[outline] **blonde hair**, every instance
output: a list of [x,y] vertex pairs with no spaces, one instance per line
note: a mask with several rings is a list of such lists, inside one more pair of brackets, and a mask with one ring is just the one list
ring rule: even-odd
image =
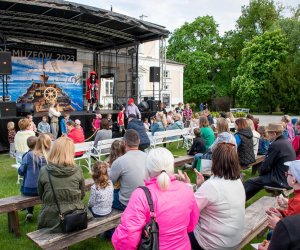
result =
[[108,163],[104,162],[98,162],[100,161],[95,162],[95,163],[93,167],[92,176],[98,190],[99,187],[103,189],[109,186],[110,185],[109,178],[107,170],[108,166]]
[[182,119],[182,118],[181,114],[177,113],[175,113],[174,116],[174,120],[181,121]]
[[170,177],[174,172],[174,158],[171,152],[165,148],[161,148],[160,147],[153,149],[149,152],[147,156],[146,163],[147,174],[149,178],[157,177],[157,184],[161,191],[162,190],[167,190],[169,186],[171,181]]
[[195,113],[193,114],[195,119],[199,119],[200,117],[199,113]]
[[267,131],[265,126],[259,126],[257,130],[257,131],[261,136],[262,138],[267,139],[268,137]]
[[255,128],[254,124],[252,120],[248,118],[246,118],[247,123],[250,128],[252,131],[256,129]]
[[221,117],[222,118],[218,118],[217,123],[217,131],[218,133],[227,132],[229,131],[228,123],[226,119]]
[[69,138],[65,137],[61,137],[56,140],[55,141],[52,146],[50,152],[48,156],[48,162],[52,163],[56,165],[61,165],[69,167],[71,167],[75,166],[74,155],[75,151],[75,147],[73,141]]
[[166,117],[163,112],[158,112],[157,111],[156,116],[158,119],[158,121],[161,121],[165,129],[167,126],[167,121]]
[[15,123],[12,121],[11,121],[7,123],[7,129],[14,129],[15,127]]
[[291,120],[290,116],[288,115],[284,115],[281,120],[281,121],[285,123],[289,123]]
[[41,156],[45,158],[47,162],[47,156],[49,149],[50,151],[51,143],[51,139],[49,135],[45,134],[40,134],[38,138],[37,139],[33,152],[36,156]]
[[18,122],[18,125],[21,131],[22,130],[26,130],[30,125],[30,123],[29,119],[25,118],[24,118],[22,120],[21,118]]

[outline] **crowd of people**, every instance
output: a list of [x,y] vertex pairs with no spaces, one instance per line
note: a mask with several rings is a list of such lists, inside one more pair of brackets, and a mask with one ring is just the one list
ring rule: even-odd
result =
[[[159,249],[236,249],[243,237],[245,210],[245,202],[265,186],[294,189],[294,198],[288,200],[282,197],[276,197],[280,208],[265,208],[268,215],[268,223],[271,230],[268,236],[269,241],[261,244],[259,249],[292,249],[291,246],[299,246],[299,236],[295,235],[299,227],[300,203],[300,122],[293,120],[288,116],[284,116],[280,122],[261,127],[259,120],[248,114],[246,118],[235,119],[231,113],[222,113],[220,118],[214,119],[206,108],[198,113],[192,111],[188,103],[183,110],[181,102],[174,111],[159,110],[155,116],[142,120],[141,114],[133,100],[129,99],[127,107],[121,107],[115,123],[110,114],[104,118],[97,110],[91,126],[95,134],[94,142],[95,148],[99,141],[112,138],[116,135],[123,138],[113,142],[107,158],[102,162],[96,161],[92,169],[93,184],[90,191],[88,207],[94,217],[100,217],[109,214],[113,208],[123,211],[120,223],[113,233],[111,240],[115,249],[137,249],[143,228],[151,219],[147,198],[143,190],[138,186],[146,186],[150,191],[153,202],[156,220],[159,226]],[[24,176],[20,192],[26,196],[39,196],[43,203],[38,218],[38,228],[48,228],[53,232],[60,232],[60,218],[50,183],[50,178],[55,188],[56,196],[62,213],[78,209],[84,209],[85,183],[82,170],[75,163],[75,158],[81,155],[85,152],[75,152],[75,144],[85,141],[83,129],[79,120],[73,121],[68,113],[64,113],[62,120],[58,105],[53,104],[49,111],[50,125],[47,116],[43,116],[41,121],[36,127],[30,115],[18,121],[19,130],[16,134],[13,121],[7,124],[11,157],[17,157],[20,162],[19,175]],[[170,129],[182,129],[189,126],[195,137],[188,154],[195,156],[191,167],[196,174],[197,190],[194,194],[187,172],[175,174],[173,154],[164,147],[144,151],[150,146],[150,138],[155,132]],[[258,154],[264,154],[265,158],[259,170],[259,176],[251,178],[242,183],[241,170],[255,161]],[[212,176],[206,181],[200,172],[202,159],[210,160]],[[26,220],[33,221],[33,207],[28,207]],[[228,126],[235,123],[235,133],[231,132]],[[62,136],[57,138],[60,130]],[[128,123],[125,130],[125,119]]]

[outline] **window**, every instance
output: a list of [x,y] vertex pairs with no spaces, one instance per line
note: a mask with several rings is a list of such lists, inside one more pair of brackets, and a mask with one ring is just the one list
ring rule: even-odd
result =
[[112,80],[105,80],[105,94],[108,95],[113,95],[113,85],[114,81]]
[[164,78],[170,78],[170,71],[168,70],[164,70]]

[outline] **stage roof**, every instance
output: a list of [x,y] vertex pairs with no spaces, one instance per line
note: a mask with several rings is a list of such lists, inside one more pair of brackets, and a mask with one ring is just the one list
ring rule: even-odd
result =
[[67,46],[82,48],[94,51],[99,51],[129,46],[140,43],[168,37],[169,32],[162,26],[106,10],[80,4],[58,0],[0,0],[0,35],[4,35],[9,39],[14,38],[26,40],[27,39],[59,44]]

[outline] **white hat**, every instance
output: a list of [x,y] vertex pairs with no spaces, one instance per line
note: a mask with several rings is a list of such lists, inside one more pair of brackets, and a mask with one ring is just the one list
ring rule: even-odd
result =
[[297,181],[299,184],[300,182],[300,160],[296,160],[294,161],[289,161],[284,163],[284,165],[289,166],[289,169],[291,173]]
[[75,125],[81,125],[81,121],[78,119],[75,120]]

